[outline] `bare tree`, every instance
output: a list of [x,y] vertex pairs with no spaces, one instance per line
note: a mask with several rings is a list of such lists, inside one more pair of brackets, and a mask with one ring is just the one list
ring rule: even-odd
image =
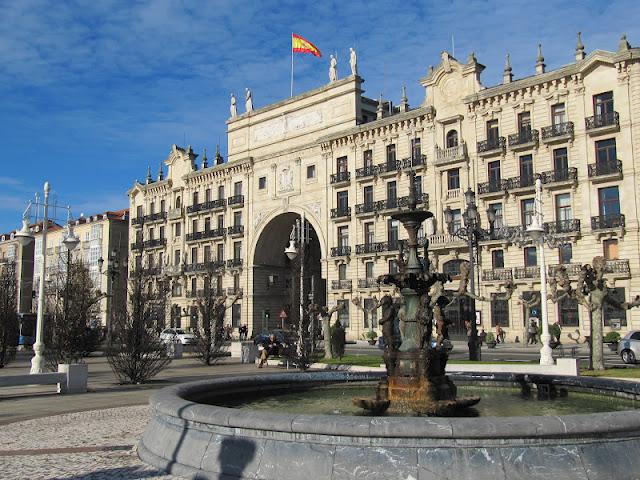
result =
[[19,329],[17,311],[17,280],[15,262],[0,264],[0,369],[14,358],[18,339]]
[[45,354],[48,367],[55,370],[60,363],[80,363],[86,355],[97,348],[99,341],[99,330],[92,328],[91,322],[98,314],[100,301],[104,296],[94,285],[91,275],[87,267],[80,259],[75,259],[68,251],[66,259],[62,259],[47,279],[47,306],[48,318],[45,324],[46,348]]
[[138,265],[136,270],[132,271],[129,277],[129,303],[116,312],[113,320],[114,330],[111,343],[107,350],[107,357],[109,364],[121,383],[128,383],[137,384],[144,383],[159,373],[172,360],[167,354],[167,347],[161,340],[159,336],[156,314],[157,310],[166,304],[166,298],[168,294],[168,282]]
[[613,289],[607,286],[607,280],[604,276],[606,264],[604,257],[598,256],[593,258],[592,265],[586,264],[582,266],[574,289],[565,268],[561,266],[556,271],[555,277],[550,280],[550,297],[555,303],[566,297],[573,299],[585,307],[589,311],[591,319],[590,335],[591,341],[591,365],[594,370],[605,370],[602,341],[603,333],[603,313],[605,305],[609,305],[626,310],[640,306],[640,295],[636,296],[631,302],[620,302],[616,300]]
[[200,360],[207,365],[220,356],[224,341],[224,319],[226,311],[234,305],[240,297],[240,294],[233,297],[230,305],[226,306],[227,295],[220,296],[216,295],[213,279],[213,271],[210,271],[208,275],[204,277],[204,287],[202,291],[198,292],[197,299],[197,304],[200,314],[200,318],[195,332],[197,339],[196,347]]

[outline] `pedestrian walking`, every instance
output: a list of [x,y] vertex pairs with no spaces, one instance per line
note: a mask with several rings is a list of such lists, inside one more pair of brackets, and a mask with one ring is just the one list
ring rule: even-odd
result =
[[534,319],[530,319],[530,323],[528,329],[528,334],[527,345],[531,344],[531,345],[539,343],[537,341],[537,339],[538,329],[536,321]]
[[497,343],[504,343],[504,337],[505,333],[500,324],[497,324],[496,327],[496,339]]

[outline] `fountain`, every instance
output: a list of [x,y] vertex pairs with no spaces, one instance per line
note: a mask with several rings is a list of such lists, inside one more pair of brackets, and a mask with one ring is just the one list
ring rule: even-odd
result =
[[[325,371],[227,377],[175,385],[155,393],[151,398],[151,418],[138,447],[138,455],[144,461],[173,474],[197,479],[334,480],[361,479],[487,479],[494,480],[563,478],[632,480],[640,469],[640,410],[634,410],[640,395],[639,383],[600,378],[566,377],[539,374],[485,373],[444,374],[447,361],[446,321],[442,312],[448,301],[443,286],[448,276],[430,271],[426,248],[422,264],[418,256],[417,232],[420,225],[432,213],[415,209],[415,192],[411,188],[409,208],[392,216],[404,224],[409,236],[407,254],[399,256],[400,274],[382,276],[381,281],[399,287],[402,298],[398,302],[388,296],[381,299],[383,310],[381,321],[386,346],[383,356],[387,372],[358,373]],[[534,390],[569,392],[560,402],[564,407],[554,410],[553,402],[520,398],[517,392]],[[478,407],[497,405],[473,418],[479,385],[497,392],[502,387],[517,387],[505,397],[488,393]],[[458,397],[454,379],[461,389],[469,388],[474,395]],[[458,294],[467,294],[463,274]],[[357,396],[367,394],[362,389],[375,389],[375,397]],[[515,411],[506,405],[521,404]],[[288,401],[274,401],[289,396]]]
[[[474,405],[481,401],[479,397],[456,398],[456,387],[444,372],[449,354],[446,344],[446,322],[442,311],[443,305],[449,302],[441,288],[431,288],[436,284],[440,286],[451,279],[448,275],[432,272],[428,265],[428,240],[425,244],[423,263],[418,257],[418,231],[425,220],[433,216],[431,212],[416,209],[415,172],[410,172],[408,210],[391,215],[392,219],[400,221],[408,233],[406,261],[402,247],[398,258],[399,274],[381,275],[379,282],[389,285],[394,285],[400,290],[401,300],[397,303],[388,295],[381,299],[383,311],[381,321],[385,344],[384,359],[387,375],[377,386],[375,398],[354,398],[353,403],[374,414],[382,414],[390,407],[400,412],[432,415],[450,415],[461,409]],[[432,343],[433,321],[435,317],[437,339]]]

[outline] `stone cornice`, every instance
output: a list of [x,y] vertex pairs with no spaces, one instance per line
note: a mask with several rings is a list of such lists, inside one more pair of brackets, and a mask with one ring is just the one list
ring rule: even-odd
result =
[[234,173],[251,171],[253,164],[251,157],[246,159],[238,160],[219,165],[215,165],[204,169],[188,173],[182,177],[186,184],[198,183],[202,180],[214,179],[227,177]]
[[133,194],[138,192],[143,193],[164,193],[168,192],[171,188],[172,183],[170,179],[166,179],[161,181],[155,181],[149,184],[143,184],[136,181],[131,189],[127,192],[128,196],[132,196]]
[[555,82],[582,74],[589,70],[595,63],[602,62],[613,65],[619,62],[640,59],[640,48],[633,48],[628,50],[616,53],[602,50],[596,50],[592,52],[584,59],[545,73],[530,76],[519,79],[507,84],[503,84],[487,88],[479,92],[463,98],[463,102],[467,104],[502,96],[524,89],[535,87],[550,82]]
[[380,130],[395,126],[407,121],[415,120],[431,122],[435,114],[433,107],[425,106],[377,120],[365,123],[361,125],[319,138],[318,143],[323,144],[327,144],[340,139],[350,139],[355,141],[357,137],[365,133],[370,135],[381,134]]

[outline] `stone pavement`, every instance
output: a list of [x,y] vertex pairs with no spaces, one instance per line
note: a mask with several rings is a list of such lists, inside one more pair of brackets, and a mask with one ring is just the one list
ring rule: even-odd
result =
[[144,464],[138,459],[135,449],[148,420],[149,409],[146,405],[125,407],[65,414],[13,423],[0,427],[0,477],[4,480],[44,479],[69,480],[100,480],[131,479],[162,480],[175,478]]

